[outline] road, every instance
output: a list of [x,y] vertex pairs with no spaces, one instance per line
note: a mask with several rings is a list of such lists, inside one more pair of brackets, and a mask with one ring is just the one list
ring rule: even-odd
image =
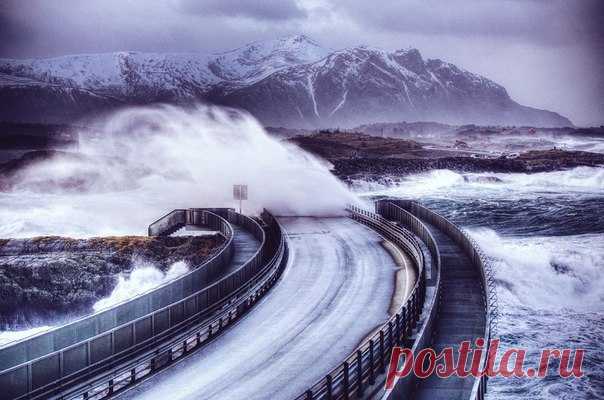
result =
[[347,218],[288,217],[279,219],[288,235],[290,246],[290,259],[281,279],[268,295],[237,323],[204,348],[125,393],[119,398],[154,399],[288,399],[300,394],[349,355],[364,337],[378,325],[386,320],[393,293],[396,263],[382,245],[382,238],[370,229]]

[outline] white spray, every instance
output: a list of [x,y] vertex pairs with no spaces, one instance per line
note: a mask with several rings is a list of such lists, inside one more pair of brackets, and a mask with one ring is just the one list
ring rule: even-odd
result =
[[[342,214],[345,204],[358,202],[357,198],[315,158],[296,147],[269,137],[259,123],[247,113],[232,110],[201,106],[187,110],[171,106],[157,106],[124,110],[107,119],[97,132],[81,132],[79,151],[84,157],[58,157],[35,165],[20,174],[19,183],[12,192],[0,195],[0,237],[17,237],[53,234],[82,237],[97,235],[144,233],[147,225],[162,214],[175,208],[198,207],[237,206],[232,197],[232,184],[249,185],[249,201],[244,204],[244,212],[255,213],[265,207],[279,215],[325,215]],[[48,190],[49,182],[77,186],[80,190]]]
[[133,271],[128,275],[120,275],[118,278],[118,283],[109,296],[96,302],[93,307],[95,312],[104,309],[109,308],[119,303],[141,294],[170,281],[184,274],[189,271],[187,264],[182,261],[177,262],[171,265],[165,274],[153,265],[142,260],[136,260]]

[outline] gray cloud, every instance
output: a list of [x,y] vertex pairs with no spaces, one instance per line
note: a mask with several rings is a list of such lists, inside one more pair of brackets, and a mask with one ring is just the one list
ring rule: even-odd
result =
[[604,59],[604,30],[601,23],[604,12],[604,0],[421,0],[377,1],[355,0],[108,0],[0,0],[0,57],[41,57],[68,54],[127,50],[169,52],[189,51],[212,52],[238,47],[250,41],[270,39],[288,34],[305,33],[331,49],[364,44],[390,49],[416,47],[427,57],[444,59],[503,84],[517,101],[532,106],[551,109],[568,116],[576,123],[604,123],[604,72],[601,66]]
[[244,17],[257,20],[280,21],[307,17],[305,12],[294,0],[269,0],[257,1],[235,0],[181,0],[180,5],[181,9],[186,13],[197,14],[207,16],[214,15],[232,17]]
[[592,41],[602,35],[600,25],[604,3],[600,0],[580,0],[576,1],[558,0],[450,0],[446,1],[434,0],[410,0],[384,3],[378,8],[373,3],[362,0],[350,0],[333,4],[336,10],[349,16],[360,25],[378,30],[431,35],[445,35],[462,37],[477,36],[515,40],[546,45],[565,45],[574,42],[578,39]]

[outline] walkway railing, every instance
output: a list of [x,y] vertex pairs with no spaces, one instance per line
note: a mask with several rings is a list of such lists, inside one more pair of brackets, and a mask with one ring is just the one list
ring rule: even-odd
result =
[[426,291],[426,285],[423,253],[417,240],[408,232],[378,215],[351,205],[349,210],[353,219],[370,227],[392,242],[399,248],[411,256],[418,269],[418,278],[409,296],[393,316],[388,319],[373,336],[363,341],[351,355],[340,365],[306,391],[297,399],[332,399],[347,398],[355,396],[362,397],[366,391],[377,382],[385,371],[390,357],[391,349],[409,338],[422,312]]
[[[151,234],[162,234],[183,223],[204,221],[209,228],[230,235],[223,250],[202,266],[213,264],[224,266],[232,257],[232,229],[227,220],[236,221],[261,241],[261,246],[255,255],[239,268],[209,286],[206,269],[201,267],[155,290],[125,302],[113,308],[72,323],[71,330],[66,326],[31,338],[1,350],[0,357],[5,365],[0,373],[0,386],[3,390],[3,398],[44,398],[60,393],[62,398],[67,392],[65,388],[76,388],[70,395],[86,397],[111,394],[115,389],[114,379],[100,383],[107,376],[113,376],[116,368],[138,362],[150,362],[149,372],[153,372],[165,364],[165,347],[195,327],[204,328],[209,338],[228,321],[240,314],[262,294],[275,280],[261,280],[268,271],[277,271],[284,254],[285,247],[280,229],[270,214],[266,213],[267,224],[264,229],[254,220],[226,209],[206,210],[174,210],[149,228]],[[132,384],[145,372],[135,368],[129,370]],[[96,384],[109,386],[109,390],[95,392]],[[200,329],[196,340],[200,343],[204,340]],[[276,274],[266,274],[270,278]],[[174,356],[170,350],[170,359]]]
[[[434,331],[434,325],[438,317],[438,306],[441,296],[441,258],[439,249],[436,241],[430,231],[421,220],[414,215],[390,201],[380,200],[375,203],[376,212],[387,219],[395,222],[403,226],[415,234],[427,247],[431,257],[431,267],[430,286],[433,286],[434,291],[429,301],[426,301],[424,318],[413,343],[409,345],[415,357],[423,349],[430,345]],[[392,396],[397,399],[396,393],[407,393],[412,390],[417,383],[417,379],[415,375],[411,374],[409,376],[396,382],[396,392],[387,391],[388,397]]]
[[[169,339],[160,344],[154,343],[145,351],[130,357],[127,361],[115,366],[89,380],[61,393],[60,399],[74,399],[83,400],[102,399],[113,395],[137,383],[142,379],[167,367],[213,338],[252,307],[277,281],[287,262],[287,246],[281,228],[272,215],[265,211],[262,216],[267,239],[256,255],[245,264],[208,288],[210,290],[226,290],[230,285],[225,283],[237,276],[251,274],[250,278],[231,294],[214,302],[207,312],[202,313],[191,319]],[[255,221],[247,217],[228,210],[228,219],[242,226]],[[259,264],[254,261],[261,255],[263,261]]]
[[[226,240],[222,247],[210,258],[187,274],[137,297],[120,303],[110,308],[40,334],[23,339],[0,349],[0,385],[6,377],[7,369],[19,366],[19,369],[11,369],[11,377],[28,375],[29,386],[33,389],[43,385],[48,380],[53,380],[49,377],[38,376],[37,365],[44,371],[50,370],[46,365],[60,364],[61,369],[68,372],[82,364],[82,360],[78,360],[72,367],[72,358],[78,358],[76,350],[71,350],[66,359],[58,354],[60,350],[65,349],[92,337],[102,334],[126,323],[163,307],[189,294],[196,289],[205,286],[232,258],[233,231],[229,223],[223,218],[215,214],[207,212],[208,228],[221,232]],[[85,352],[88,352],[92,361],[101,356],[94,354],[95,346]],[[50,354],[55,354],[56,359],[47,359]],[[24,362],[28,364],[26,374]]]
[[[485,327],[484,338],[486,342],[486,347],[481,359],[481,369],[485,368],[489,351],[490,340],[496,333],[496,328],[498,313],[498,307],[493,268],[488,257],[484,253],[478,244],[468,235],[466,231],[444,217],[432,211],[416,202],[404,200],[384,200],[398,205],[407,210],[412,214],[433,224],[443,231],[452,238],[455,243],[459,245],[470,259],[479,272],[484,293],[484,306],[487,322]],[[487,381],[487,377],[483,376],[475,382],[472,392],[471,399],[483,400],[486,392]]]

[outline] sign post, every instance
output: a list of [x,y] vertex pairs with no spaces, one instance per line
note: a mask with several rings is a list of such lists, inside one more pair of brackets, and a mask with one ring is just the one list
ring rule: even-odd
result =
[[234,185],[233,186],[233,196],[235,200],[239,200],[239,212],[241,215],[242,211],[242,200],[247,200],[248,198],[248,185],[236,184]]

